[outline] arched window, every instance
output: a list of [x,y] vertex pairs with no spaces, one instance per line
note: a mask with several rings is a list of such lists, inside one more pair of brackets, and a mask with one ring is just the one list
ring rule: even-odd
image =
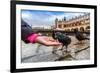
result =
[[60,25],[58,25],[58,28],[62,28],[62,26]]
[[77,23],[75,23],[75,26],[77,26]]
[[66,28],[66,24],[64,24],[64,28]]
[[72,24],[72,28],[74,25],[75,24]]

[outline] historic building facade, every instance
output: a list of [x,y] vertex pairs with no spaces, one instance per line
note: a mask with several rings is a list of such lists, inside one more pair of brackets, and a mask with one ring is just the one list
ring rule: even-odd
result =
[[74,31],[74,29],[79,30],[77,31],[88,32],[90,31],[90,14],[89,13],[85,15],[72,18],[73,19],[66,20],[66,17],[65,17],[61,20],[60,20],[56,18],[55,21],[55,29],[63,30],[68,31]]

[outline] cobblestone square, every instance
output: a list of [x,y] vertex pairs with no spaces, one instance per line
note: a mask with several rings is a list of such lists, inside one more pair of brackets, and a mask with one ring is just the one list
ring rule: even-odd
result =
[[[68,54],[67,52],[65,57],[62,53],[64,53],[58,49],[62,47],[60,46],[48,46],[50,47],[42,45],[37,43],[33,44],[29,43],[31,44],[25,44],[22,40],[21,53],[21,62],[24,63],[40,62],[46,62],[51,61],[49,62],[54,61],[62,61],[66,60],[64,61],[75,60],[86,60],[90,59],[90,48],[89,47],[90,43],[89,42],[91,41],[87,40],[81,41],[84,43],[80,44],[76,44],[79,42],[74,36],[68,36],[71,38],[72,42],[68,47],[68,49],[69,53]],[[53,49],[57,49],[56,54],[54,54],[52,53]]]

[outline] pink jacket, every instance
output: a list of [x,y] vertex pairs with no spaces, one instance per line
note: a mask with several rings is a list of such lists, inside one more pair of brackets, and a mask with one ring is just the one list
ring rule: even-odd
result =
[[36,41],[37,36],[38,38],[38,34],[33,33],[33,34],[28,36],[28,37],[25,39],[29,41],[29,43],[35,43]]

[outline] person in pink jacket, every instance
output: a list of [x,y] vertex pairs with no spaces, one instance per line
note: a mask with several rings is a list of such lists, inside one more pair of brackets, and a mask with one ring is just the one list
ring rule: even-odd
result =
[[21,39],[26,43],[38,43],[42,44],[46,46],[57,46],[62,44],[57,41],[46,36],[41,36],[34,32],[32,29],[25,21],[21,20]]

